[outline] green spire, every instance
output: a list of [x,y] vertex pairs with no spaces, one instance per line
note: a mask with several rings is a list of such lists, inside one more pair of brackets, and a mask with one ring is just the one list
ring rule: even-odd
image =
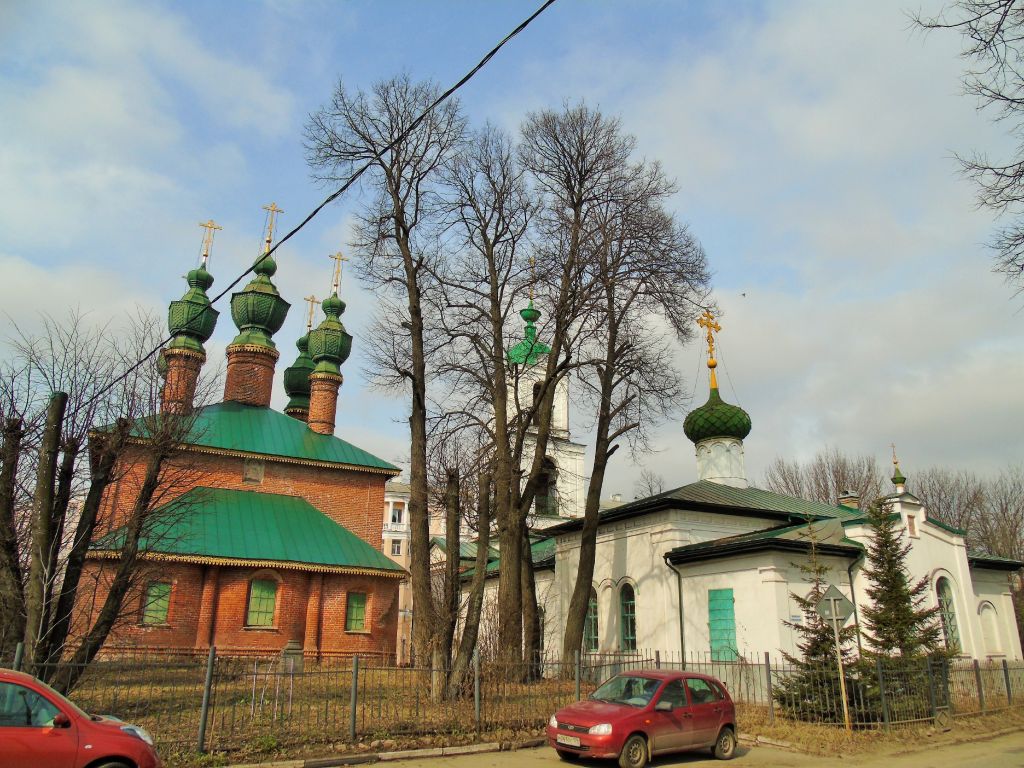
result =
[[204,354],[203,344],[211,337],[220,312],[212,308],[210,300],[206,292],[215,281],[204,265],[189,271],[186,277],[189,287],[180,300],[170,302],[168,313],[168,328],[173,337],[167,348],[185,349]]
[[299,354],[292,366],[285,369],[284,374],[284,388],[290,399],[286,407],[285,412],[292,410],[308,410],[309,406],[310,387],[309,374],[314,370],[314,363],[308,352],[309,333],[297,339],[296,345],[299,350]]
[[315,363],[313,372],[340,375],[340,366],[350,354],[352,338],[346,331],[339,318],[345,309],[345,303],[338,297],[336,283],[333,294],[322,302],[325,318],[318,327],[308,334],[308,343],[309,355]]
[[721,397],[717,387],[711,387],[708,402],[687,414],[683,427],[686,437],[696,444],[706,439],[717,437],[729,437],[743,440],[749,433],[752,426],[749,415],[740,407],[726,403]]
[[534,308],[533,301],[531,298],[526,309],[521,310],[520,315],[526,323],[524,340],[520,342],[507,351],[507,360],[512,364],[532,366],[551,351],[550,347],[537,340],[537,331],[535,323],[541,316],[541,312]]

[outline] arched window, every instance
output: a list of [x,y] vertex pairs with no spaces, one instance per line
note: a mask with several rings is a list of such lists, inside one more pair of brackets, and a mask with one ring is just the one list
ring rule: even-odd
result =
[[590,594],[587,611],[585,619],[583,645],[586,652],[596,652],[598,649],[598,606],[596,589],[592,588]]
[[984,647],[986,654],[991,655],[997,654],[1001,652],[1000,641],[997,618],[997,611],[991,602],[984,602],[979,609],[979,613],[983,633]]
[[246,622],[246,626],[255,627],[274,627],[274,620],[276,601],[277,581],[265,577],[264,579],[253,579],[250,583]]
[[939,577],[937,584],[937,590],[942,628],[946,646],[948,650],[958,653],[961,648],[952,587],[948,577]]
[[538,482],[538,489],[536,493],[535,509],[538,516],[555,516],[559,515],[558,503],[557,481],[558,471],[555,461],[549,456],[544,456],[541,473]]
[[635,592],[631,584],[625,583],[620,590],[620,605],[621,651],[636,651],[636,615]]

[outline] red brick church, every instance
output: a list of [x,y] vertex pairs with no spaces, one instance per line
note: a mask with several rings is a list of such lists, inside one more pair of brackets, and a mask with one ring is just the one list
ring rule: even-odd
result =
[[[339,318],[346,306],[338,297],[338,273],[331,296],[322,303],[325,319],[297,342],[301,354],[285,374],[285,389],[291,398],[284,414],[269,408],[278,353],[272,337],[283,323],[289,307],[271,281],[277,266],[269,253],[254,267],[255,279],[231,298],[231,315],[240,332],[228,347],[224,401],[193,410],[197,381],[217,318],[206,292],[214,281],[206,268],[207,244],[202,265],[188,274],[189,291],[170,305],[168,326],[173,337],[161,354],[165,374],[161,411],[194,416],[187,439],[169,463],[191,480],[166,488],[139,543],[145,568],[123,605],[120,619],[107,640],[106,648],[128,646],[201,651],[215,644],[220,654],[278,651],[300,645],[306,655],[394,654],[398,608],[398,586],[407,573],[381,552],[384,485],[399,469],[334,435],[337,398],[342,379],[340,366],[349,355],[351,340]],[[144,477],[144,429],[140,427],[137,449],[128,454],[122,475],[106,494],[87,566],[99,588],[79,597],[76,625],[83,629],[102,604],[124,540],[124,528]]]

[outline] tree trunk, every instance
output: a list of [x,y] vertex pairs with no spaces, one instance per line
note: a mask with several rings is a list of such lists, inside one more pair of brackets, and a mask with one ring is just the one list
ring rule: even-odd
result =
[[0,651],[6,651],[8,642],[23,640],[25,628],[24,581],[19,561],[15,525],[15,505],[17,468],[24,436],[23,423],[20,418],[10,418],[5,421],[3,432],[3,443],[0,455],[0,619],[5,625],[0,635]]
[[53,578],[53,574],[47,572],[50,551],[54,544],[53,537],[52,514],[55,497],[55,486],[61,431],[68,398],[67,393],[55,392],[51,397],[47,410],[40,450],[33,504],[33,522],[31,535],[28,582],[26,592],[25,658],[33,665],[40,661],[35,655],[46,630],[44,625],[45,603],[49,580]]
[[479,477],[479,489],[478,509],[479,525],[476,556],[473,575],[471,579],[465,623],[458,650],[448,682],[447,694],[448,698],[456,698],[462,690],[465,678],[473,655],[476,650],[482,609],[489,549],[491,516],[490,512],[491,478],[488,473],[482,473]]
[[446,666],[451,664],[453,643],[458,620],[459,608],[459,571],[461,556],[460,527],[461,520],[459,475],[455,472],[448,472],[445,497],[446,507],[446,540],[447,554],[445,566],[443,597],[444,601],[444,631],[441,639],[442,647],[442,657]]
[[522,540],[521,589],[521,608],[523,616],[524,651],[524,659],[527,665],[527,679],[533,679],[535,670],[538,665],[539,659],[540,625],[534,572],[529,535],[524,523]]

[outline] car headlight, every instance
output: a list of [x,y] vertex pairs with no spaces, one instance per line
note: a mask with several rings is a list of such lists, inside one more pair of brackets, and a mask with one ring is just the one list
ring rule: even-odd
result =
[[589,729],[588,733],[592,735],[610,735],[612,732],[612,725],[609,723],[604,723],[602,724],[594,725]]
[[122,731],[138,738],[142,740],[150,746],[154,746],[154,741],[151,735],[145,729],[138,726],[130,725],[121,726]]
[[553,714],[550,718],[548,723],[549,727],[554,728],[558,728],[558,722],[556,717],[557,716]]

